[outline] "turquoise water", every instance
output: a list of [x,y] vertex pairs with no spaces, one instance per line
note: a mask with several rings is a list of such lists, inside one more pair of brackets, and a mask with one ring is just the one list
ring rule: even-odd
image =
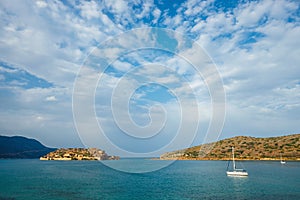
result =
[[[227,161],[177,161],[171,165],[158,171],[147,173],[134,174],[117,171],[110,168],[97,161],[50,161],[28,160],[0,160],[0,200],[7,199],[117,199],[141,199],[145,200],[152,199],[300,199],[300,162],[289,162],[285,165],[280,165],[280,162],[262,161],[247,161],[242,162],[243,166],[247,169],[250,177],[242,178],[227,177],[225,172],[227,165]],[[119,165],[130,162],[135,166],[142,168],[147,165],[165,161],[137,159],[125,159],[117,161],[106,161],[109,162],[118,162]]]

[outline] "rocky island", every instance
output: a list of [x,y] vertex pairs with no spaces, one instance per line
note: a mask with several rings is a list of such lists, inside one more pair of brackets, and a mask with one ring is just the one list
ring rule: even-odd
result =
[[61,148],[47,154],[41,157],[40,156],[40,160],[118,160],[121,158],[118,156],[111,156],[107,155],[105,151],[100,149],[94,148]]
[[294,134],[290,135],[282,136],[278,137],[260,138],[245,136],[238,136],[222,140],[212,143],[200,145],[185,149],[165,153],[160,156],[160,160],[230,160],[232,155],[231,152],[231,147],[234,146],[235,148],[235,154],[236,160],[280,160],[281,158],[285,160],[300,160],[300,134]]

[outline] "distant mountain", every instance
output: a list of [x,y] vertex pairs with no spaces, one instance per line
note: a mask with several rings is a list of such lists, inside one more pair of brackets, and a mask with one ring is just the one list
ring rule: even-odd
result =
[[27,137],[15,136],[10,137],[6,136],[0,136],[0,158],[38,158],[52,151],[57,150],[54,148],[49,148],[43,145],[38,141],[33,139],[25,138]]
[[231,138],[218,141],[213,143],[201,145],[185,149],[165,153],[160,156],[160,159],[170,160],[174,159],[185,160],[228,160],[232,158],[231,151],[231,147],[234,146],[235,148],[235,155],[236,159],[247,160],[279,160],[281,154],[283,159],[288,160],[300,160],[300,134],[294,134],[285,136],[264,138],[259,138],[244,136],[239,136]]

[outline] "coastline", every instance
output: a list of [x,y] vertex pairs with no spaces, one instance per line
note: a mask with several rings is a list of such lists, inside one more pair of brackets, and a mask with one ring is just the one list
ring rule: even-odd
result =
[[[199,158],[153,158],[150,160],[192,160],[197,161],[195,160],[204,161],[228,161],[233,159],[231,158]],[[280,158],[251,158],[243,159],[235,158],[236,161],[280,161]],[[300,161],[300,158],[295,158],[297,159],[283,159],[286,161]]]
[[231,148],[236,146],[235,155],[235,160],[253,160],[280,161],[281,159],[287,161],[300,161],[300,134],[292,134],[288,135],[276,137],[262,138],[258,138],[247,136],[238,136],[221,140],[214,142],[191,147],[187,148],[164,153],[158,158],[161,160],[231,160],[232,158]]
[[86,148],[88,149],[82,148],[61,148],[47,154],[39,158],[43,161],[52,160],[68,161],[75,160],[118,160],[121,158],[118,156],[111,156],[109,155],[103,150],[95,148]]

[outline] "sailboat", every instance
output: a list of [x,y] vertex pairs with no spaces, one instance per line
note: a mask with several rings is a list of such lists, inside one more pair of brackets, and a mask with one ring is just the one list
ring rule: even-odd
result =
[[287,163],[283,160],[282,159],[282,155],[280,153],[280,162],[281,164],[285,164]]
[[228,170],[228,165],[227,168],[227,172],[226,170],[227,176],[239,176],[241,177],[248,176],[248,172],[246,170],[242,169],[237,169],[236,166],[234,156],[234,147],[232,147],[232,156],[233,170],[231,171]]

